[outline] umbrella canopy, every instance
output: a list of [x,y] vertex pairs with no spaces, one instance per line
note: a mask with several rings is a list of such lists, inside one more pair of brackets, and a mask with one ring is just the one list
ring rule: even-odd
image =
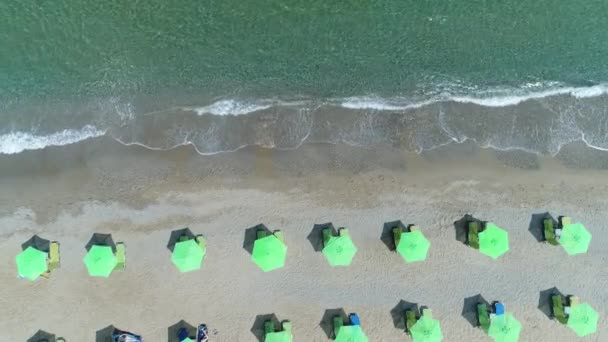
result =
[[173,262],[180,272],[187,272],[195,270],[200,269],[203,259],[205,252],[203,248],[194,240],[185,240],[187,241],[182,241],[175,244],[171,258],[172,263]]
[[488,335],[493,338],[495,342],[517,342],[522,328],[521,323],[516,319],[515,319],[511,313],[505,313],[505,314],[497,316],[491,319],[490,325],[488,331]]
[[195,342],[195,341],[188,337],[186,337],[186,338],[180,341],[181,342]]
[[252,261],[257,265],[265,272],[271,271],[283,267],[286,259],[287,246],[274,235],[270,235],[254,241],[254,246],[252,254]]
[[334,342],[368,342],[368,338],[364,333],[360,325],[351,325],[349,326],[341,326],[339,329]]
[[599,319],[599,315],[589,304],[585,303],[580,304],[572,307],[568,318],[567,326],[569,327],[580,337],[595,333],[597,329],[597,324]]
[[343,235],[341,236],[332,236],[323,249],[322,252],[325,256],[328,262],[332,266],[347,266],[351,264],[353,258],[357,251],[356,247],[348,235]]
[[579,223],[566,225],[563,229],[561,235],[558,241],[569,255],[581,254],[587,252],[591,239],[591,233],[585,228],[583,224]]
[[430,243],[421,231],[413,231],[409,232],[402,233],[399,242],[398,246],[396,248],[397,252],[402,256],[404,260],[408,263],[427,260],[426,259]]
[[84,262],[87,268],[88,272],[90,276],[108,277],[114,269],[117,263],[117,259],[110,246],[93,245],[88,252],[84,258]]
[[443,340],[443,336],[440,325],[439,321],[428,317],[423,315],[412,327],[410,331],[414,342],[439,342]]
[[20,253],[15,257],[18,273],[22,277],[26,278],[32,281],[36,279],[42,274],[48,271],[47,257],[47,253],[30,246]]
[[265,342],[292,342],[293,338],[290,332],[285,331],[281,331],[279,332],[274,332],[266,334],[264,341]]
[[492,223],[487,223],[485,229],[479,233],[479,251],[484,254],[494,259],[496,259],[509,250],[509,245],[508,232]]

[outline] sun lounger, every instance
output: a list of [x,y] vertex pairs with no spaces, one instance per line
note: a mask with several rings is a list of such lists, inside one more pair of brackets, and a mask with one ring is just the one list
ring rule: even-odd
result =
[[116,342],[143,342],[143,340],[141,336],[133,334],[128,332],[122,331],[116,331],[113,335],[113,341]]
[[409,231],[412,232],[416,231],[420,231],[420,228],[419,227],[415,225],[411,225],[409,228]]
[[117,263],[115,267],[115,270],[124,270],[126,267],[126,248],[124,243],[120,242],[116,244],[116,255]]
[[334,338],[336,337],[340,328],[344,325],[344,321],[342,317],[338,315],[333,318],[334,334]]
[[50,243],[49,248],[49,257],[48,266],[49,272],[55,269],[59,268],[60,264],[59,243],[56,241],[54,241]]
[[288,320],[282,322],[282,330],[286,332],[290,335],[292,335],[292,322]]
[[400,239],[403,232],[403,229],[400,227],[396,227],[392,229],[394,242],[395,244],[395,248],[399,245]]
[[346,228],[339,228],[338,232],[339,236],[349,236],[349,230]]
[[332,236],[332,233],[330,228],[326,228],[322,230],[323,240],[323,244],[324,246],[328,243]]
[[274,321],[268,320],[264,322],[264,330],[265,334],[267,334],[275,332],[275,326],[273,322]]
[[405,313],[405,322],[406,327],[405,331],[409,333],[410,329],[415,325],[417,321],[416,312],[413,310],[406,310]]
[[475,249],[479,249],[479,223],[475,221],[473,221],[468,223],[468,245]]
[[495,302],[493,305],[494,310],[494,314],[498,316],[503,315],[504,315],[505,311],[505,308],[504,303],[500,302]]
[[431,309],[426,308],[422,310],[422,316],[424,316],[428,318],[433,318],[432,311]]
[[490,324],[490,317],[489,317],[487,305],[483,303],[479,303],[478,305],[477,303],[477,312],[478,322],[480,326],[483,330],[487,332],[489,328]]
[[349,316],[350,324],[354,326],[356,325],[359,326],[360,324],[360,320],[359,316],[355,313],[350,313]]
[[570,225],[572,220],[571,217],[563,216],[562,216],[560,220],[561,226],[561,228],[566,227],[564,226]]
[[199,235],[196,236],[196,240],[200,247],[204,249],[206,249],[206,240],[204,236],[199,234]]
[[569,301],[570,307],[572,307],[576,306],[580,304],[580,298],[576,296],[571,296],[573,295],[567,297]]
[[554,225],[553,224],[553,220],[551,219],[544,219],[543,222],[543,227],[544,237],[547,242],[552,245],[558,245],[558,242],[556,238]]
[[566,314],[564,310],[563,300],[561,295],[557,294],[551,296],[552,312],[553,316],[555,317],[557,321],[563,324],[567,324],[567,319]]
[[256,237],[257,239],[261,239],[267,236],[267,231],[266,231],[262,229],[258,229],[256,233]]
[[274,236],[282,242],[284,243],[284,235],[282,231],[277,230],[273,233],[274,235]]
[[197,329],[197,342],[208,342],[208,330],[206,325],[204,324],[200,324]]

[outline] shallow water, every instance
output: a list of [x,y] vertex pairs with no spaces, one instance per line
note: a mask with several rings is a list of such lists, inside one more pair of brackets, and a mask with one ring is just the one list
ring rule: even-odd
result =
[[[482,146],[555,154],[564,143],[583,140],[592,148],[605,149],[605,98],[608,69],[603,57],[608,55],[607,5],[603,0],[565,3],[554,0],[492,2],[480,1],[454,2],[377,0],[331,3],[324,1],[187,1],[175,6],[159,0],[145,2],[25,2],[11,0],[0,4],[0,118],[0,153],[16,153],[28,149],[71,143],[107,133],[123,142],[162,148],[191,143],[202,153],[228,151],[250,144],[291,149],[304,141],[342,142],[357,145],[397,142],[416,152],[454,141],[474,140]],[[251,118],[203,117],[207,115],[239,115],[253,113]]]

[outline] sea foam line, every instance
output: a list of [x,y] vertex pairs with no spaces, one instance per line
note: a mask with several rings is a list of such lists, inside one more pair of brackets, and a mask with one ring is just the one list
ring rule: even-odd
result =
[[88,139],[106,135],[105,131],[100,130],[94,126],[90,125],[86,125],[79,130],[73,129],[65,129],[61,131],[46,135],[39,135],[18,131],[0,135],[0,154],[14,154],[22,152],[26,150],[33,150],[42,149],[49,146],[62,146],[76,143]]

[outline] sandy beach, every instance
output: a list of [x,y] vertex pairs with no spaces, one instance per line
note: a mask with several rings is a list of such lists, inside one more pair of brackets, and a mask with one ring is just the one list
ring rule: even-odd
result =
[[[25,341],[40,328],[72,342],[95,341],[95,332],[110,325],[142,334],[146,342],[167,341],[167,328],[182,319],[193,325],[206,322],[211,332],[211,341],[257,341],[251,330],[257,315],[273,313],[293,322],[295,341],[325,341],[329,339],[319,325],[325,310],[339,308],[359,314],[370,341],[411,341],[404,331],[394,327],[391,310],[402,300],[430,307],[442,326],[445,341],[491,341],[481,330],[473,327],[461,316],[464,298],[481,293],[487,300],[502,300],[523,326],[519,341],[577,341],[575,334],[565,326],[549,319],[537,308],[540,291],[554,286],[591,304],[601,315],[598,331],[584,341],[608,341],[606,271],[608,236],[605,232],[608,183],[608,173],[599,167],[573,168],[565,159],[482,150],[466,145],[416,155],[389,148],[366,149],[337,145],[307,144],[292,152],[251,148],[232,153],[201,157],[188,147],[166,152],[123,146],[104,138],[73,145],[0,157],[0,258],[4,262],[0,272],[0,341]],[[588,254],[569,257],[560,247],[539,243],[529,231],[531,215],[547,211],[583,222],[594,236]],[[453,223],[467,213],[493,222],[509,231],[511,251],[496,261],[456,241]],[[14,257],[32,233],[61,243],[61,267],[48,278],[32,282],[17,278]],[[260,223],[283,231],[289,249],[285,268],[265,274],[253,264],[243,244],[245,230]],[[109,233],[127,245],[127,269],[102,280],[88,276],[83,261],[86,243],[94,232]],[[329,268],[322,254],[314,251],[307,237],[315,224],[327,222],[349,229],[358,251],[351,267]],[[427,262],[406,264],[379,239],[385,222],[397,220],[418,224],[432,243]],[[170,262],[170,253],[166,247],[171,231],[185,227],[208,238],[207,254],[202,270],[181,275]]]

